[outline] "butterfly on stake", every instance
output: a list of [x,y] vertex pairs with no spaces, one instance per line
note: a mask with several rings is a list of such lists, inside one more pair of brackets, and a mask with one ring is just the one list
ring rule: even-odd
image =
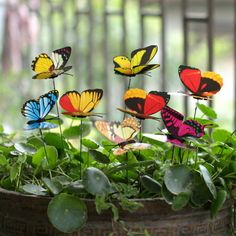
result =
[[89,89],[80,93],[76,91],[69,91],[62,95],[59,101],[60,106],[65,110],[62,114],[67,115],[73,117],[84,118],[88,116],[100,116],[99,113],[92,113],[91,111],[97,106],[101,99],[103,95],[103,90],[101,89]]
[[30,121],[28,121],[26,126],[25,127],[26,130],[39,129],[51,129],[57,127],[57,125],[52,123],[48,122],[47,121],[55,119],[58,119],[58,117],[48,118],[46,118],[49,113],[52,109],[57,101],[59,94],[58,90],[53,90],[41,96],[36,100],[32,99],[25,102],[21,110],[21,113]]
[[124,95],[124,102],[128,109],[118,108],[117,109],[123,112],[131,115],[139,119],[151,119],[158,120],[158,118],[150,115],[158,112],[159,111],[169,102],[170,96],[167,92],[149,91],[151,92],[147,93],[143,90],[138,88],[134,88],[127,90]]
[[47,79],[51,78],[52,79],[62,74],[63,74],[72,68],[72,66],[66,66],[66,64],[71,54],[71,47],[65,47],[53,51],[51,57],[49,57],[46,53],[42,53],[37,56],[32,62],[31,66],[32,70],[37,74],[32,77],[32,79]]
[[140,123],[134,118],[130,117],[129,118],[125,118],[122,122],[117,122],[97,121],[96,120],[95,125],[98,131],[111,141],[117,144],[119,147],[114,149],[113,152],[114,155],[120,155],[124,154],[129,151],[140,150],[146,149],[151,147],[151,145],[146,143],[139,143],[134,140],[134,138],[139,132],[141,127]]
[[195,120],[184,120],[184,116],[182,114],[166,105],[161,111],[161,115],[166,128],[167,129],[169,133],[167,136],[167,141],[175,145],[180,146],[185,146],[184,142],[184,138],[188,137],[199,138],[203,136],[205,134],[204,129],[204,128],[209,125],[202,125],[198,122]]
[[114,68],[115,73],[118,74],[130,77],[136,76],[138,74],[143,74],[148,71],[152,70],[160,66],[159,64],[148,64],[153,58],[156,54],[158,50],[158,48],[156,45],[152,45],[147,47],[137,49],[131,52],[131,59],[125,56],[117,56],[113,58]]
[[221,88],[223,85],[223,80],[220,75],[210,71],[204,72],[202,72],[198,69],[193,67],[182,65],[180,65],[178,70],[180,79],[184,85],[191,93],[192,94],[185,94],[191,96],[192,96],[196,99],[201,99],[208,100],[212,96],[218,92],[219,92]]

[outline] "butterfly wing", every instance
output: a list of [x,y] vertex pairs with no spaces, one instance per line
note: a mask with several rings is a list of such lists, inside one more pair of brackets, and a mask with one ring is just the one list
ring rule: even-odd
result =
[[140,123],[134,118],[127,118],[120,122],[114,122],[100,121],[96,121],[95,124],[96,127],[101,134],[102,134],[111,141],[120,145],[121,144],[128,141],[133,139],[138,133],[140,130]]
[[56,102],[59,94],[57,90],[53,90],[41,96],[40,96],[38,100],[28,100],[23,106],[21,110],[22,114],[26,117],[28,121],[27,124],[26,129],[38,129],[36,128],[44,129],[48,129],[56,127],[56,125],[48,122],[45,122],[45,118],[49,113],[52,109]]
[[[65,66],[70,57],[71,53],[71,47],[67,46],[68,47],[61,48],[53,51],[52,56],[53,57],[51,57],[54,63],[55,67],[55,69],[62,69],[62,67],[65,71]],[[71,68],[71,66],[68,67]]]
[[152,64],[148,65],[148,64],[153,58],[156,55],[158,48],[156,45],[152,45],[144,48],[140,48],[135,50],[131,53],[131,68],[133,72],[133,74],[136,74],[145,73],[146,71],[154,69],[160,66],[159,64]]
[[89,113],[97,106],[97,105],[101,99],[103,94],[103,90],[99,89],[90,89],[82,92],[81,94],[76,91],[69,91],[63,95],[61,97],[59,101],[59,102],[61,106],[67,112],[63,112],[63,114],[72,115],[70,116],[84,117],[89,115],[93,115]]
[[189,90],[194,94],[197,94],[199,91],[201,80],[201,71],[198,69],[193,67],[182,65],[180,65],[178,70],[179,74],[179,76],[181,80],[185,87]]
[[184,117],[182,114],[173,109],[168,106],[165,106],[161,111],[161,116],[166,127],[171,136],[175,137],[179,137],[178,133],[183,121]]
[[194,120],[185,120],[181,126],[179,127],[178,134],[179,137],[190,137],[199,138],[203,136],[205,134],[204,130],[205,126],[202,125],[198,122]]
[[187,66],[183,65],[179,66],[179,76],[182,82],[186,88],[192,92],[192,95],[199,99],[204,98],[206,98],[211,96],[218,92],[221,88],[223,84],[223,83],[222,79],[220,75],[213,72],[205,72],[201,73],[199,69]]
[[115,73],[127,76],[134,76],[131,68],[131,63],[129,59],[130,58],[128,58],[124,56],[117,56],[113,58],[114,68]]
[[215,73],[216,72],[203,72],[202,74],[200,86],[198,93],[198,94],[203,96],[204,97],[209,97],[213,95],[219,91],[223,85],[223,80],[220,75]]
[[31,78],[35,79],[44,79],[49,78],[54,76],[55,78],[53,71],[55,67],[54,66],[53,60],[45,53],[41,53],[36,57],[35,58],[32,62],[31,67],[34,72],[36,72],[36,75]]
[[130,110],[134,111],[139,114],[144,114],[144,106],[147,95],[147,94],[144,90],[136,88],[132,88],[134,89],[130,89],[125,92],[124,97],[125,104]]
[[149,92],[145,100],[144,109],[144,115],[150,115],[156,113],[162,109],[168,103],[170,99],[170,95],[169,95],[165,92],[152,91],[150,92]]

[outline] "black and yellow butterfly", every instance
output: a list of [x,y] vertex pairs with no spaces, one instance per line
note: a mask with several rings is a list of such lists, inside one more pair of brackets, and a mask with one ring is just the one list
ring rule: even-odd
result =
[[32,62],[31,67],[34,72],[37,74],[33,76],[32,79],[47,79],[51,78],[52,79],[66,72],[72,68],[72,66],[65,66],[71,54],[71,47],[65,47],[53,51],[51,57],[49,57],[46,53],[42,53],[37,56]]
[[62,114],[67,115],[73,117],[78,117],[83,118],[89,116],[100,116],[99,113],[93,113],[91,112],[97,105],[100,101],[103,95],[103,90],[101,89],[88,89],[80,93],[76,91],[69,91],[62,95],[59,101],[60,106],[65,110]]
[[148,64],[153,58],[156,54],[158,50],[158,48],[156,45],[152,45],[147,47],[134,50],[131,54],[131,59],[125,56],[117,56],[113,58],[114,68],[115,73],[131,77],[135,76],[138,74],[143,74],[148,71],[156,68],[160,66],[159,64]]

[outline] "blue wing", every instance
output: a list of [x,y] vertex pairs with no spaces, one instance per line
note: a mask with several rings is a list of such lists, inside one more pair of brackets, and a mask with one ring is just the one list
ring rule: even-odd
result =
[[57,126],[56,124],[47,122],[32,122],[34,123],[27,124],[24,128],[25,130],[40,129],[49,129],[56,128]]
[[45,122],[45,118],[49,113],[51,111],[57,100],[59,95],[57,90],[53,90],[44,95],[40,96],[38,100],[30,100],[26,102],[23,106],[22,110],[22,114],[28,119],[27,126],[24,128],[28,130],[33,129],[47,129],[54,128],[57,126],[54,124],[50,124],[52,123]]

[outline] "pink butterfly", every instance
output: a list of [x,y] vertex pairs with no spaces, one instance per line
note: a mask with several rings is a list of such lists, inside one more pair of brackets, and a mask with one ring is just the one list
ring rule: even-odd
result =
[[167,136],[167,141],[175,145],[180,146],[184,146],[184,139],[182,138],[189,137],[199,138],[201,137],[205,134],[204,129],[207,125],[202,125],[198,122],[195,120],[188,120],[182,121],[184,120],[184,116],[182,114],[166,105],[161,111],[161,115],[166,128],[167,129],[169,133]]

